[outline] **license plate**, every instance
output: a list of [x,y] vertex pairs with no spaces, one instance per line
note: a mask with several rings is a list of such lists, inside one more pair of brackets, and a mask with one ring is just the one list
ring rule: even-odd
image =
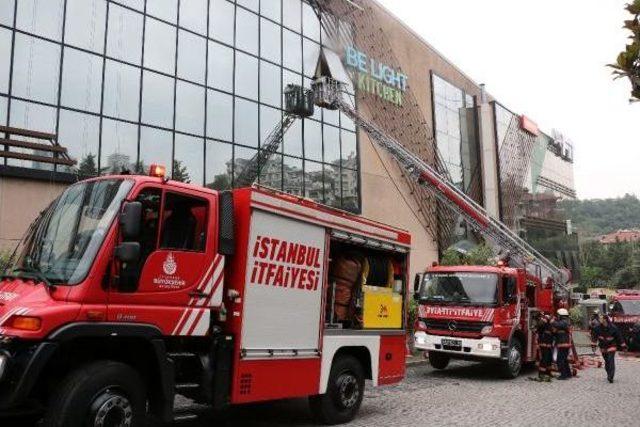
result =
[[462,347],[462,340],[450,339],[443,338],[440,343],[444,346],[453,347]]

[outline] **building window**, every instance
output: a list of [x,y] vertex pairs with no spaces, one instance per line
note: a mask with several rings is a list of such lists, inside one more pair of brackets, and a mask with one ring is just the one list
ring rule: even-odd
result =
[[[433,89],[433,100],[435,116],[435,126],[437,147],[448,173],[455,184],[465,191],[470,191],[471,182],[477,172],[479,163],[477,142],[475,133],[476,124],[474,99],[462,90],[436,75],[432,73]],[[481,179],[478,175],[475,179]]]
[[[234,178],[260,150],[283,116],[283,89],[289,84],[310,86],[322,40],[318,17],[304,0],[24,0],[0,2],[0,57],[8,59],[0,62],[0,123],[59,134],[59,141],[78,162],[71,168],[14,160],[2,163],[89,176],[127,170],[146,173],[150,163],[163,163],[174,177],[218,189],[234,188]],[[263,166],[259,183],[354,211],[360,210],[356,126],[337,111],[317,109],[311,118],[294,121],[277,153]],[[17,25],[14,29],[14,8],[17,3]]]

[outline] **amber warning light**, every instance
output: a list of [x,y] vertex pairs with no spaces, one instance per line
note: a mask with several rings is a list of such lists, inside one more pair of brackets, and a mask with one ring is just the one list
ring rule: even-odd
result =
[[149,171],[149,175],[153,177],[165,178],[166,170],[165,166],[157,164],[152,164],[150,167]]

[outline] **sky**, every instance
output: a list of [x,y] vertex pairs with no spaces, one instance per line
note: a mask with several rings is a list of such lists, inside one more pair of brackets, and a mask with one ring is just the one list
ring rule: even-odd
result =
[[627,42],[627,34],[621,27],[630,16],[623,8],[627,0],[456,0],[377,0],[393,13],[476,82],[485,84],[489,93],[509,109],[533,118],[547,134],[556,128],[573,142],[575,154],[574,170],[578,197],[582,199],[619,197],[627,193],[640,195],[640,103],[630,104],[630,83],[625,79],[614,81],[607,64],[614,61]]

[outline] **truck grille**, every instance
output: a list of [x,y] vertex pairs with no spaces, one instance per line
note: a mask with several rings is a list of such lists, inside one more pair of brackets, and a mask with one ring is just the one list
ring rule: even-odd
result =
[[448,331],[453,332],[457,332],[480,333],[484,326],[491,326],[491,322],[464,321],[460,320],[455,320],[425,319],[424,321],[428,330]]

